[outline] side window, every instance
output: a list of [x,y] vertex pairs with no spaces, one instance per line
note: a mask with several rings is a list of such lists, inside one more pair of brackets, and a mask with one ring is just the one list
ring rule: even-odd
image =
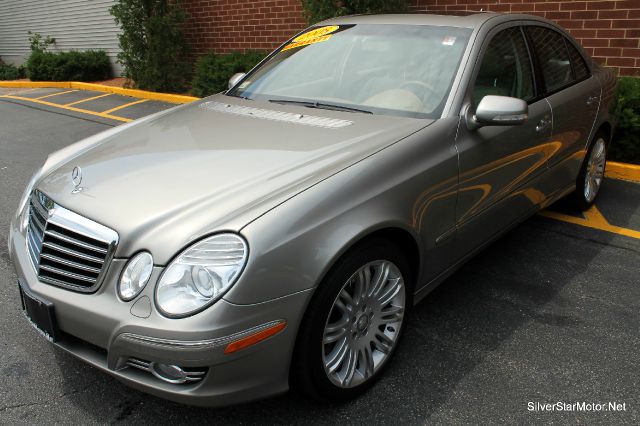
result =
[[587,78],[590,74],[589,70],[586,64],[584,59],[573,44],[569,40],[565,40],[569,53],[570,58],[573,68],[575,75],[576,80],[580,81]]
[[528,28],[542,72],[547,92],[553,91],[572,82],[573,78],[569,56],[563,36],[558,33],[546,28],[533,26]]
[[515,97],[526,101],[535,97],[533,73],[530,60],[522,32],[518,26],[501,31],[492,38],[484,54],[480,68],[473,89],[473,97],[476,104],[486,95],[495,95]]

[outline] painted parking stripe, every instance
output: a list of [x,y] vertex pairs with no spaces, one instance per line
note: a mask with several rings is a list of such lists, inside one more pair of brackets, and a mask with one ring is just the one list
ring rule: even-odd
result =
[[96,112],[75,107],[71,106],[66,106],[42,100],[34,99],[25,97],[9,95],[4,95],[0,97],[2,98],[12,99],[31,102],[44,105],[63,109],[81,113],[110,119],[123,122],[129,122],[133,121],[132,119],[111,115],[107,113],[103,112]]
[[78,90],[70,90],[66,91],[58,92],[54,93],[45,95],[40,97],[34,98],[36,100],[40,100],[46,98],[64,94],[76,92]]
[[101,98],[109,96],[111,96],[114,94],[108,93],[107,94],[103,94],[91,97],[66,104],[62,105],[65,106],[70,106],[85,102],[90,101]]
[[625,180],[633,182],[640,182],[640,165],[623,163],[618,162],[608,161],[606,167],[605,176],[610,177],[616,179]]
[[142,99],[135,101],[122,105],[110,109],[102,112],[104,114],[109,114],[118,110],[122,109],[138,104],[149,101],[147,100],[149,99]]
[[590,209],[584,212],[584,218],[576,217],[552,211],[546,210],[541,211],[539,215],[549,218],[590,228],[638,239],[640,239],[640,231],[634,230],[613,225],[610,224],[597,208],[594,204]]
[[29,93],[39,90],[41,89],[39,88],[34,88],[30,89],[25,89],[17,91],[6,93],[6,95],[13,95]]
[[199,98],[190,96],[155,92],[117,87],[91,83],[77,82],[70,81],[62,82],[44,82],[22,81],[0,81],[0,88],[61,88],[83,90],[104,92],[137,98],[141,98],[165,102],[182,104],[191,102],[201,99]]

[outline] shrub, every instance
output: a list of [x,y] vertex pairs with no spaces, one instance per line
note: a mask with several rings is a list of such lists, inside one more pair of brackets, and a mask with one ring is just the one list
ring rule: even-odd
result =
[[614,115],[617,122],[616,129],[609,153],[609,158],[616,161],[629,162],[640,164],[640,78],[632,77],[621,77],[619,80],[616,95],[616,103],[614,109]]
[[29,78],[34,81],[84,81],[86,82],[104,80],[110,78],[111,74],[111,67],[108,57],[104,51],[99,51],[90,50],[81,52],[74,51],[58,53],[35,51],[31,54],[27,62],[27,70]]
[[387,13],[399,13],[407,10],[407,0],[301,0],[304,11],[305,17],[310,24],[330,18],[338,16],[356,14]]
[[229,78],[234,74],[240,72],[247,72],[265,57],[266,53],[258,51],[248,51],[244,53],[238,52],[224,54],[208,53],[197,60],[195,75],[192,84],[192,92],[195,96],[204,97],[227,89]]
[[48,35],[44,37],[41,34],[28,31],[28,38],[30,46],[30,50],[33,52],[46,52],[51,45],[55,45],[56,40]]
[[182,28],[186,16],[180,5],[179,0],[118,0],[110,10],[117,24],[121,26],[122,30],[118,37],[121,51],[118,55],[118,60],[124,67],[124,76],[131,81],[135,87],[157,91],[182,92],[189,77],[191,68],[187,60],[187,47]]
[[22,78],[25,76],[25,70],[23,66],[17,67],[11,64],[5,64],[0,58],[0,80],[14,80]]

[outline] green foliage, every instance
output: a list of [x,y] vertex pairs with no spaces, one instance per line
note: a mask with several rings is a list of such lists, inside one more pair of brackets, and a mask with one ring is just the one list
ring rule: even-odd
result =
[[47,50],[56,43],[55,38],[28,31],[31,53],[26,63],[26,73],[32,81],[83,81],[88,82],[108,79],[111,75],[111,67],[108,57],[104,51],[97,50],[61,52],[54,53]]
[[41,34],[28,31],[28,38],[30,46],[30,50],[33,52],[46,52],[50,46],[56,43],[56,39],[49,36],[42,37]]
[[192,84],[192,92],[195,96],[204,97],[227,89],[229,78],[234,74],[240,72],[247,72],[265,57],[266,53],[258,51],[248,51],[244,53],[240,52],[234,52],[227,54],[222,54],[210,53],[199,58],[196,65],[196,72]]
[[609,159],[617,161],[635,163],[640,164],[640,78],[634,77],[621,77],[618,83],[614,113],[617,124],[615,134],[609,152]]
[[407,0],[301,0],[305,16],[309,23],[313,24],[326,19],[338,16],[357,14],[390,13],[399,13],[407,11]]
[[111,67],[108,57],[104,51],[99,51],[89,50],[81,52],[74,51],[57,53],[34,51],[27,60],[27,71],[29,78],[33,81],[83,81],[87,82],[104,80],[110,78],[111,74]]
[[187,57],[187,47],[182,28],[186,15],[180,5],[179,0],[118,0],[115,5],[111,7],[110,12],[114,17],[117,24],[121,26],[122,32],[119,36],[119,43],[122,51],[118,56],[118,60],[124,67],[124,75],[127,79],[132,80],[135,87],[154,91],[177,92],[183,91],[191,70]]
[[14,80],[26,77],[25,76],[25,70],[23,66],[16,67],[16,66],[9,64],[5,64],[0,58],[0,80]]

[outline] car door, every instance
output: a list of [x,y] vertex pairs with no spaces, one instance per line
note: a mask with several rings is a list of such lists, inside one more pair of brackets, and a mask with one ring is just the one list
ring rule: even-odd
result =
[[526,31],[533,47],[534,57],[538,64],[545,93],[552,110],[553,123],[552,130],[552,139],[559,147],[549,159],[550,175],[561,188],[574,182],[578,174],[587,145],[590,140],[594,122],[598,111],[601,90],[596,78],[592,76],[584,58],[571,40],[553,29],[541,26],[526,26]]
[[528,119],[524,124],[509,126],[489,126],[473,129],[461,121],[456,143],[459,154],[459,190],[456,212],[458,247],[458,255],[462,256],[481,245],[493,236],[533,210],[545,197],[533,183],[535,178],[547,170],[547,160],[554,148],[549,143],[551,132],[551,110],[546,100],[537,93],[533,66],[523,30],[515,24],[506,27],[502,26],[489,33],[476,65],[465,104],[465,116],[469,116],[483,97],[487,95],[499,95],[519,98],[528,102]]

